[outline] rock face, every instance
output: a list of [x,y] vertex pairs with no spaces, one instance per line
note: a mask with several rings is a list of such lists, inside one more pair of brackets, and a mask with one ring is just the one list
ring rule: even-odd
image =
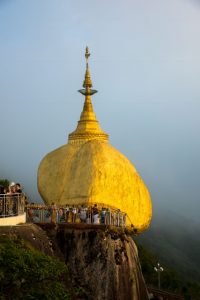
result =
[[149,299],[147,291],[141,270],[136,246],[131,237],[128,236],[121,232],[107,231],[99,229],[78,229],[68,228],[60,226],[58,229],[56,238],[60,249],[65,257],[65,261],[69,268],[70,275],[73,285],[82,287],[84,291],[85,297],[84,299],[107,300],[144,300]]
[[0,226],[0,235],[7,236],[8,236],[15,239],[19,238],[24,240],[29,245],[33,248],[47,255],[52,256],[58,256],[58,253],[52,247],[52,243],[51,241],[44,230],[43,230],[38,226],[34,224],[28,223],[26,223],[26,224],[14,226]]
[[75,225],[73,226],[61,224],[58,227],[51,224],[42,225],[38,226],[33,224],[25,224],[27,225],[2,227],[0,229],[0,235],[7,235],[21,238],[28,243],[34,248],[48,255],[55,256],[67,264],[69,271],[69,278],[66,279],[68,286],[72,286],[74,289],[81,288],[81,296],[73,299],[86,300],[148,300],[148,294],[142,274],[138,257],[137,249],[135,244],[131,237],[125,234],[122,230],[106,229],[99,226],[85,226]]

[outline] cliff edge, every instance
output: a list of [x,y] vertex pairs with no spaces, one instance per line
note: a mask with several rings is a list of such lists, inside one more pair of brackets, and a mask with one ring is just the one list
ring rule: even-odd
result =
[[98,226],[84,226],[76,225],[70,226],[65,224],[61,224],[56,226],[52,224],[47,224],[38,226],[34,224],[24,224],[26,225],[2,227],[0,229],[0,235],[8,235],[10,238],[15,237],[26,241],[30,246],[47,255],[57,257],[66,264],[68,268],[67,285],[74,290],[78,288],[81,292],[73,299],[102,300],[148,300],[148,294],[141,270],[136,246],[130,235],[124,233],[122,229],[110,228],[105,229]]

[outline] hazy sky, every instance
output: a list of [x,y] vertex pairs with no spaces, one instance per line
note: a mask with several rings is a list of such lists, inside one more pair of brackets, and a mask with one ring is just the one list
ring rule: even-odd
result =
[[199,215],[200,175],[200,141],[199,137],[200,125],[200,1],[196,0],[83,0],[28,0],[0,0],[0,106],[1,116],[0,177],[21,182],[33,202],[41,201],[37,189],[37,171],[39,163],[45,154],[66,143],[68,134],[74,130],[81,112],[84,98],[76,91],[82,87],[85,68],[84,51],[87,44],[91,52],[90,67],[94,88],[100,91],[93,98],[93,105],[102,129],[109,133],[111,143],[131,160],[149,188],[155,209],[162,204],[190,217]]

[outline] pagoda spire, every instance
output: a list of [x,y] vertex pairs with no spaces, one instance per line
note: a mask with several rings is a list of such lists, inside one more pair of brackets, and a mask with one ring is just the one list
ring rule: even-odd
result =
[[90,53],[88,47],[86,47],[85,55],[86,61],[86,67],[85,76],[83,84],[84,89],[80,89],[79,92],[83,95],[85,96],[85,100],[83,110],[80,119],[83,120],[85,119],[90,120],[96,120],[96,118],[93,108],[91,100],[91,95],[97,93],[97,90],[91,89],[92,87],[92,82],[89,69],[89,65],[88,60],[90,56]]
[[86,47],[85,55],[86,61],[86,67],[85,76],[83,84],[83,89],[78,90],[81,94],[85,96],[85,99],[82,112],[76,130],[70,134],[69,135],[69,143],[74,144],[86,142],[86,141],[94,139],[103,140],[108,140],[108,135],[102,131],[96,118],[96,116],[93,110],[92,102],[91,100],[91,96],[96,93],[97,93],[97,90],[92,89],[92,82],[89,69],[89,65],[88,60],[90,56],[90,53],[88,47]]

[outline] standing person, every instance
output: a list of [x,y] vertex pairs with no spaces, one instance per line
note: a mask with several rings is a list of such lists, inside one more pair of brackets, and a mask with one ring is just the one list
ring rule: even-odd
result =
[[65,207],[65,222],[68,223],[69,211],[69,207],[67,204]]
[[86,223],[89,224],[91,223],[91,207],[90,207],[86,209]]
[[123,226],[126,226],[126,220],[127,214],[125,212],[123,215]]
[[21,198],[22,190],[20,183],[16,183],[15,186],[15,193],[17,194],[15,198],[16,198],[17,207],[18,213],[22,213],[24,209],[25,199],[26,198],[22,197]]
[[111,225],[111,213],[109,208],[106,209],[105,220],[105,224],[107,225]]
[[87,207],[86,214],[86,223],[88,224],[92,224],[93,220],[93,207]]
[[57,208],[55,203],[53,202],[52,201],[51,208],[51,222],[52,224],[56,224],[57,218]]
[[15,193],[20,193],[21,194],[22,193],[22,189],[20,183],[16,183],[15,186]]
[[64,213],[64,212],[63,208],[59,208],[57,215],[57,222],[59,223],[63,221]]
[[80,219],[82,223],[86,223],[86,210],[82,204],[80,211]]
[[7,215],[11,215],[16,214],[16,203],[15,199],[16,200],[14,196],[15,192],[15,183],[13,182],[9,185],[8,190],[6,194],[5,203],[6,216]]
[[105,221],[106,217],[106,210],[103,206],[100,216],[100,222],[101,224],[105,224],[105,223],[106,219]]
[[0,194],[4,194],[4,186],[0,185]]
[[4,193],[4,188],[1,184],[0,187],[0,215],[1,215],[5,214],[3,213],[4,211],[4,196],[5,198]]
[[9,195],[13,195],[11,194],[15,193],[15,184],[13,181],[9,186],[6,194]]
[[92,211],[93,213],[93,223],[95,224],[99,224],[99,212],[97,206],[97,204],[95,204]]
[[72,223],[75,223],[76,221],[77,208],[73,205],[72,212],[73,216],[72,219]]

